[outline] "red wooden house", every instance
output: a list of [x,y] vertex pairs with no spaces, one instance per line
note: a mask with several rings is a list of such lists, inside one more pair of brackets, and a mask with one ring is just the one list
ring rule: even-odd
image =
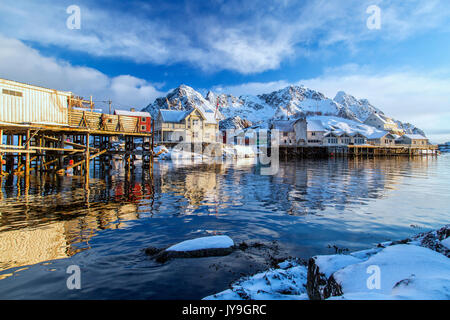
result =
[[138,131],[142,133],[151,133],[152,129],[151,125],[151,116],[149,112],[135,111],[132,107],[131,111],[121,110],[115,110],[113,114],[121,116],[133,117],[138,118]]

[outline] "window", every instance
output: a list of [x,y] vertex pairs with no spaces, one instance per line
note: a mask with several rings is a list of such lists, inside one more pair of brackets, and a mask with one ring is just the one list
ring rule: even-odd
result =
[[141,120],[142,122],[146,122],[147,120],[147,118],[146,117],[142,117]]
[[288,132],[283,132],[283,136],[286,137],[288,136]]
[[337,144],[337,138],[328,138],[328,143],[331,144]]
[[199,121],[197,120],[193,120],[193,126],[197,126]]
[[12,96],[23,97],[23,93],[18,91],[9,90],[7,89],[3,89],[2,92],[3,94],[7,94]]
[[145,125],[141,125],[141,131],[146,131],[146,126]]
[[311,132],[311,136],[315,136],[316,134],[316,132]]

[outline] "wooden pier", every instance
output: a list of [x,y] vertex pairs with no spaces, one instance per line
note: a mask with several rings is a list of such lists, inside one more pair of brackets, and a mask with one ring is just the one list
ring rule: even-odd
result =
[[[88,183],[91,163],[105,167],[111,164],[112,159],[121,157],[125,162],[125,167],[131,171],[134,167],[134,160],[141,155],[144,167],[151,167],[153,160],[153,129],[150,114],[141,112],[118,110],[113,114],[109,114],[95,111],[95,106],[92,97],[88,100],[75,96],[70,92],[60,91],[4,79],[0,79],[0,176],[11,175],[23,175],[28,176],[32,173],[52,172],[60,174],[64,174],[70,171],[85,176]],[[141,148],[136,148],[136,139],[141,140]],[[124,145],[121,149],[113,148],[120,144]]]
[[[134,169],[134,161],[137,155],[141,155],[144,166],[150,168],[153,162],[152,143],[152,136],[146,133],[98,130],[75,127],[23,125],[0,123],[0,141],[6,140],[6,144],[0,144],[0,176],[13,174],[17,175],[44,172],[55,172],[59,174],[64,174],[70,170],[85,176],[88,183],[91,161],[96,160],[102,167],[110,166],[114,156],[119,155],[125,162],[125,168],[130,170]],[[113,150],[112,143],[120,140],[124,139],[125,145],[123,150]],[[142,142],[142,150],[136,151],[135,141],[138,137]]]

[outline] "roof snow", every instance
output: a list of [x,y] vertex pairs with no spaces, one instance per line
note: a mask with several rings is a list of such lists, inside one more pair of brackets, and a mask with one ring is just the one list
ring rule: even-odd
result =
[[428,140],[426,139],[429,139],[419,134],[405,134],[405,135],[399,138],[400,140],[403,137],[408,137],[406,138],[417,140],[424,139]]
[[373,139],[373,137],[381,137],[387,134],[388,132],[380,130],[368,125],[362,124],[358,122],[351,120],[337,117],[333,116],[315,116],[307,118],[308,126],[308,132],[310,129],[310,123],[316,123],[313,125],[317,125],[316,129],[322,127],[325,129],[319,130],[311,130],[312,131],[329,131],[338,134],[346,133],[353,136],[357,133],[359,133],[370,139]]
[[307,131],[327,131],[324,127],[321,121],[319,120],[307,120]]
[[113,112],[117,115],[129,116],[140,117],[151,117],[150,113],[149,112],[137,111],[118,110],[116,110]]
[[159,111],[161,115],[163,121],[166,122],[177,123],[182,121],[188,115],[193,111],[193,109],[188,111],[184,110],[176,110],[160,109]]
[[272,124],[272,128],[280,131],[291,132],[289,131],[294,131],[293,125],[294,125],[295,120],[274,120]]

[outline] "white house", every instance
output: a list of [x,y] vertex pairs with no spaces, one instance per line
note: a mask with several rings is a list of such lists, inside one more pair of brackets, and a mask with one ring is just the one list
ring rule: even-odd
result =
[[307,144],[313,146],[317,146],[322,145],[324,137],[327,131],[320,120],[307,120]]
[[391,146],[395,145],[395,137],[394,135],[390,133],[385,131],[380,131],[382,132],[377,132],[372,134],[368,136],[368,143],[372,145],[387,146]]
[[419,146],[428,145],[429,143],[429,139],[421,135],[417,134],[406,134],[398,138],[394,141],[398,144],[406,144],[414,146]]
[[217,141],[218,133],[218,124],[214,117],[214,113],[209,114],[201,111],[197,108],[195,108],[188,110],[179,110],[159,109],[155,125],[155,137],[158,142],[197,142],[212,143]]
[[294,127],[295,120],[275,120],[271,123],[270,128],[272,130],[278,130],[279,132],[279,145],[282,146],[292,146],[296,145],[296,136],[295,132]]
[[344,131],[328,131],[324,136],[323,141],[323,145],[330,146],[339,146],[358,145],[362,145],[367,143],[367,138],[362,134],[358,132],[353,132],[349,133]]

